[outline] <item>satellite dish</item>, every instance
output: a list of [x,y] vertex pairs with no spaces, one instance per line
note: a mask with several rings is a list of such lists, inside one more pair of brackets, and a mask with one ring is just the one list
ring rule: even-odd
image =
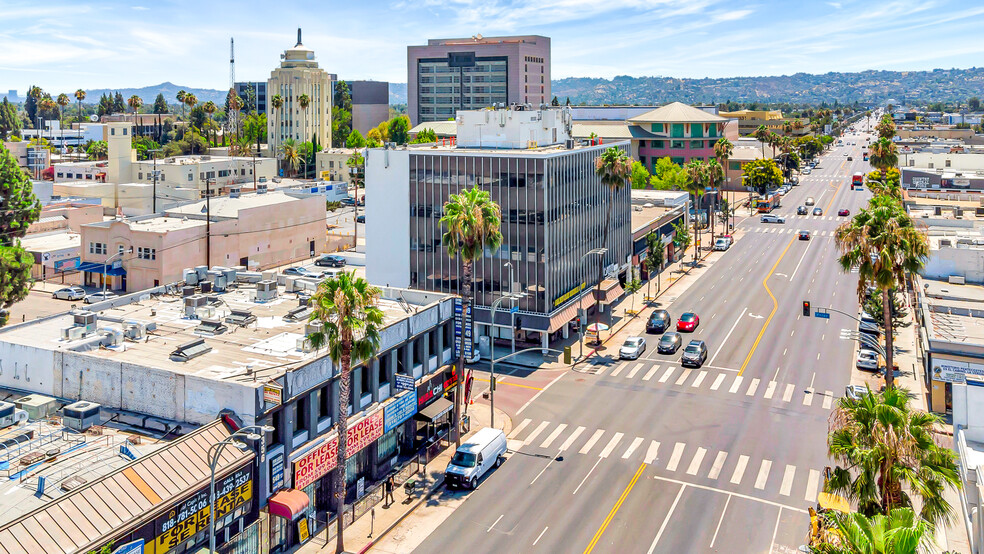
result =
[[98,115],[94,114],[89,117],[90,122],[98,122],[99,118]]

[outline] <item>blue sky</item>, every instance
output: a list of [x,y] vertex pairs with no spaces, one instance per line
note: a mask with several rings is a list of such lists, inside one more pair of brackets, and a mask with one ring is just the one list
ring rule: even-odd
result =
[[53,93],[85,88],[145,86],[167,81],[190,87],[225,88],[228,84],[228,38],[236,37],[237,79],[266,79],[284,49],[293,45],[297,26],[303,26],[305,44],[315,50],[322,67],[345,78],[406,82],[406,45],[423,43],[429,38],[511,34],[542,34],[552,38],[553,78],[572,76],[611,77],[616,75],[694,77],[719,77],[876,69],[909,70],[980,66],[984,57],[984,42],[978,33],[984,23],[984,3],[979,0],[464,0],[363,0],[358,2],[144,1],[1,0],[3,22],[0,39],[0,92],[15,88],[22,93],[34,83]]

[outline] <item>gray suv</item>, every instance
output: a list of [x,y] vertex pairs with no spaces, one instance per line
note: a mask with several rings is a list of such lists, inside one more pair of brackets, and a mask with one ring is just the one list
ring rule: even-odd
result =
[[692,340],[684,349],[681,359],[681,365],[686,366],[701,367],[706,360],[708,354],[706,344],[703,340]]

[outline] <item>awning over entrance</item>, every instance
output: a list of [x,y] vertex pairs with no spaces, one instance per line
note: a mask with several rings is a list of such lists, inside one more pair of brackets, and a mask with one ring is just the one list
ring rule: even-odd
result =
[[572,302],[567,306],[551,316],[547,333],[554,333],[571,321],[577,316],[579,308],[587,309],[594,304],[594,299],[593,294],[589,294],[585,293],[581,298]]
[[441,397],[428,406],[421,410],[416,416],[417,419],[428,422],[433,422],[449,412],[453,409],[453,404],[445,398]]
[[112,264],[108,265],[95,262],[83,262],[76,268],[78,271],[105,274],[112,276],[121,276],[126,275],[126,270],[121,267],[113,267]]
[[270,514],[292,520],[305,512],[309,506],[310,500],[307,494],[300,490],[296,489],[286,489],[278,492],[271,497],[268,502]]
[[617,279],[602,280],[601,287],[601,297],[600,302],[603,304],[610,304],[622,295],[624,291]]

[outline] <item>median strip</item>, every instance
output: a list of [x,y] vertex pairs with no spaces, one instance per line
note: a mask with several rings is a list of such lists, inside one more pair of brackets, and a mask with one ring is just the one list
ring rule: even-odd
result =
[[620,507],[631,491],[647,465],[646,463],[641,464],[631,481],[621,495],[585,550],[583,554],[589,554],[594,548],[609,524],[616,514]]
[[778,309],[778,304],[777,300],[769,288],[767,283],[769,278],[775,271],[781,261],[796,238],[792,238],[789,242],[783,252],[777,260],[762,282],[765,289],[773,302],[773,308],[766,320],[764,324],[739,370],[738,375],[742,375],[771,321]]

